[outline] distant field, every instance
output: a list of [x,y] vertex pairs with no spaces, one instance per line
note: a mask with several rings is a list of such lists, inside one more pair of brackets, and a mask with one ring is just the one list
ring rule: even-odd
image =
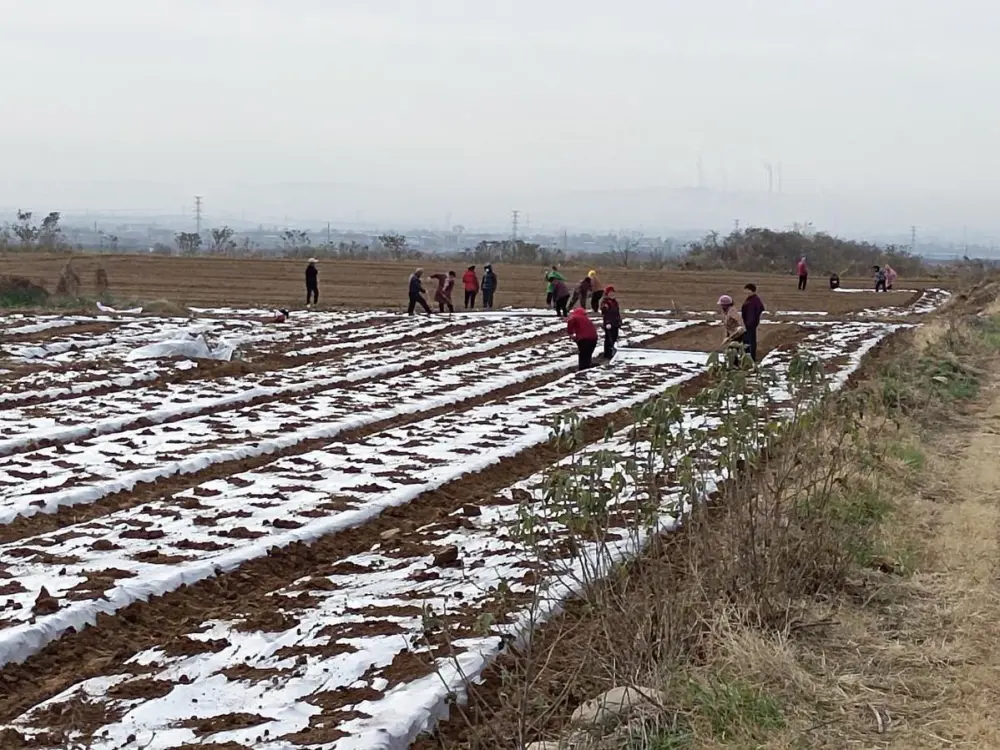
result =
[[[71,256],[84,285],[83,294],[94,294],[94,273],[101,264],[109,275],[112,295],[118,299],[169,300],[192,305],[279,306],[300,307],[304,305],[304,263],[299,260],[275,260],[220,258],[184,258],[135,255],[82,255]],[[831,294],[823,277],[813,276],[807,293],[797,292],[795,276],[789,275],[628,270],[616,268],[597,268],[601,284],[614,284],[625,308],[697,310],[710,309],[721,293],[740,298],[746,281],[756,281],[761,295],[770,309],[845,313],[868,308],[904,304],[911,294]],[[320,308],[369,308],[397,310],[405,306],[407,277],[417,265],[413,263],[330,261],[320,263]],[[494,264],[500,280],[495,306],[537,307],[544,306],[545,288],[541,266],[509,266]],[[21,275],[54,289],[67,255],[0,254],[0,275]],[[946,279],[901,278],[897,282],[898,289],[950,288]],[[464,269],[461,264],[425,261],[427,274],[454,269],[459,276]],[[583,277],[588,269],[580,266],[561,269],[571,282]],[[843,286],[871,288],[869,278],[844,278]],[[453,299],[461,304],[460,288]]]

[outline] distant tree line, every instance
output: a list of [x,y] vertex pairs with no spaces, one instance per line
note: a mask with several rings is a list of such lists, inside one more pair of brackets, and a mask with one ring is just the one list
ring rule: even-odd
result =
[[[642,233],[623,230],[599,240],[606,246],[589,252],[576,252],[519,239],[483,240],[472,246],[445,252],[427,252],[411,246],[405,235],[389,231],[367,241],[315,242],[307,230],[285,229],[279,236],[280,247],[264,249],[248,237],[238,239],[232,227],[220,226],[203,233],[183,232],[175,234],[174,245],[156,244],[152,252],[166,254],[260,257],[277,253],[293,258],[339,258],[349,260],[419,261],[428,257],[467,265],[491,263],[530,265],[576,264],[639,269],[724,270],[754,272],[792,273],[799,258],[805,256],[813,274],[866,274],[873,265],[891,264],[900,274],[911,275],[929,272],[925,262],[906,248],[838,238],[822,232],[782,231],[751,227],[723,235],[712,231],[700,240],[677,246],[669,239],[645,237]],[[64,239],[60,212],[49,212],[38,222],[31,211],[17,210],[15,220],[0,224],[0,251],[54,251],[75,249]],[[102,246],[115,251],[119,245],[118,236],[102,233]],[[977,263],[967,258],[950,266],[965,267]]]

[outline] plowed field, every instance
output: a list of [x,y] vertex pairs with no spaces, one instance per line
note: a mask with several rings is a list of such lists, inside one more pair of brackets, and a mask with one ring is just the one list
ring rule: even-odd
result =
[[[252,307],[305,306],[304,265],[302,261],[217,258],[180,258],[136,255],[114,256],[78,255],[72,260],[87,293],[93,293],[95,272],[100,264],[107,270],[112,294],[119,298],[147,301],[165,299],[190,305]],[[797,292],[797,278],[791,275],[677,272],[596,268],[601,284],[614,284],[624,305],[634,309],[671,309],[689,311],[710,309],[721,293],[742,299],[744,283],[754,281],[769,308],[796,311],[823,311],[836,315],[869,307],[905,304],[916,289],[942,286],[939,280],[899,278],[896,285],[901,291],[883,295],[833,294],[821,274],[810,277],[808,293]],[[406,305],[406,281],[414,265],[388,262],[353,262],[336,260],[320,262],[320,307],[332,309],[367,307],[398,309]],[[508,266],[498,263],[494,265],[499,278],[496,307],[543,307],[546,288],[541,267]],[[0,276],[14,274],[34,279],[52,291],[69,256],[12,254],[0,254]],[[464,270],[461,264],[426,262],[427,274],[455,270],[459,278]],[[583,278],[589,268],[569,267],[561,269],[570,283]],[[870,278],[844,279],[844,287],[872,288]],[[454,295],[455,304],[462,305],[461,288]]]
[[[395,302],[408,269],[385,264],[324,266],[324,290],[359,309],[298,312],[289,324],[267,324],[238,305],[275,303],[297,293],[297,264],[246,261],[232,277],[233,261],[172,261],[144,258],[106,262],[116,292],[214,305],[194,319],[133,315],[10,314],[0,322],[0,748],[170,749],[209,746],[271,750],[405,748],[433,723],[465,679],[479,674],[509,639],[527,635],[526,595],[555,570],[590,564],[598,550],[562,547],[559,521],[544,516],[541,487],[553,466],[598,455],[612,468],[629,463],[631,411],[676,384],[688,397],[703,387],[706,359],[723,337],[709,310],[719,291],[738,292],[740,278],[617,273],[605,279],[622,287],[627,320],[615,359],[578,374],[563,323],[544,310],[518,309],[538,297],[537,269],[511,269],[498,301],[512,310],[414,318],[370,308]],[[944,303],[948,292],[919,288],[888,295],[795,291],[793,279],[760,279],[771,312],[761,329],[762,365],[774,375],[773,410],[787,410],[787,374],[795,350],[820,358],[835,387],[844,382],[872,347]],[[649,488],[624,486],[606,531],[621,538],[620,557],[641,552],[642,538],[629,534],[631,501]],[[237,346],[243,359],[231,362],[161,354],[163,341]],[[543,566],[508,530],[530,517],[554,543]],[[10,257],[0,260],[0,271],[50,279],[61,263],[53,258],[16,267]],[[658,522],[670,527],[684,515],[666,478]],[[574,445],[552,439],[554,422],[579,416]],[[691,402],[684,418],[710,427],[716,418]],[[556,585],[547,590],[546,612],[573,592]]]

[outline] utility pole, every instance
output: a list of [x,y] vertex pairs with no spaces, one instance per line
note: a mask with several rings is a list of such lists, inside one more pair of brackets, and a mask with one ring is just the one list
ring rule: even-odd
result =
[[915,254],[916,242],[916,236],[917,228],[915,225],[911,225],[911,241],[910,252]]
[[331,243],[331,226],[328,220],[326,227],[326,241],[328,247]]
[[738,233],[740,229],[740,220],[735,218],[734,223],[734,230],[737,234]]
[[565,258],[566,254],[568,250],[568,232],[564,227],[563,236],[563,257]]
[[202,229],[202,196],[195,196],[195,207],[196,229],[197,233],[200,237]]
[[518,233],[518,224],[519,210],[512,210],[512,241],[516,242]]

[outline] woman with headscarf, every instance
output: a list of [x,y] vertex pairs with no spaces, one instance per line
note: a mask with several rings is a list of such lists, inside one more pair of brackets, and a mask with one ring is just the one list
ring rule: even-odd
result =
[[[739,364],[744,350],[743,343],[745,328],[741,314],[735,307],[732,297],[723,294],[718,300],[718,306],[722,314],[723,330],[723,336],[722,347],[728,352],[729,348],[733,348],[732,360],[735,365]],[[739,347],[732,346],[740,343]]]

